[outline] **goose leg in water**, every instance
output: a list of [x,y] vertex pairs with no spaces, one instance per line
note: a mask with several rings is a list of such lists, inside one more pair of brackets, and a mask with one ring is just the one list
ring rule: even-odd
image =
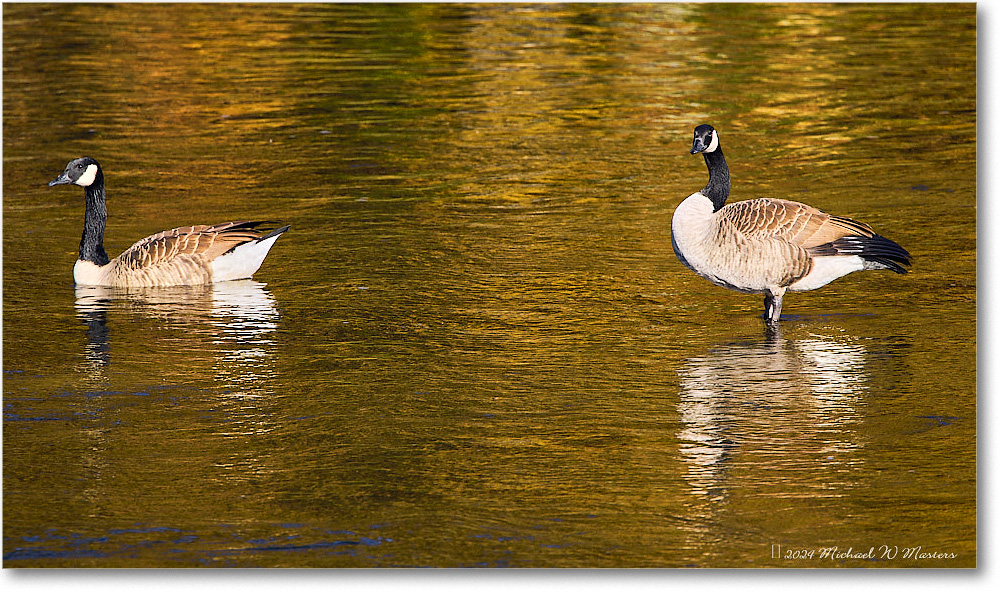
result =
[[777,291],[766,290],[764,304],[765,309],[763,317],[767,323],[777,323],[780,317],[782,306],[782,301],[784,290]]

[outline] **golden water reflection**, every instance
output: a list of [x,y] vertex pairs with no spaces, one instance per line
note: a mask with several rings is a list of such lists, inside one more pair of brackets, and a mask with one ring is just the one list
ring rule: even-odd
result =
[[[275,298],[263,283],[249,279],[202,286],[189,286],[165,289],[123,289],[76,286],[75,316],[87,326],[87,341],[78,370],[86,376],[94,401],[91,412],[100,418],[112,399],[129,401],[128,393],[106,390],[135,367],[147,367],[146,373],[173,373],[175,384],[160,386],[164,394],[155,397],[156,387],[144,386],[140,403],[115,403],[126,410],[116,413],[117,420],[106,418],[95,427],[84,427],[80,435],[88,441],[85,464],[109,473],[129,466],[135,472],[128,487],[143,489],[145,481],[141,468],[150,450],[134,447],[130,434],[133,429],[152,429],[171,434],[173,465],[196,464],[202,473],[202,482],[185,484],[187,497],[225,490],[224,498],[241,499],[259,476],[273,472],[272,454],[255,443],[255,439],[276,429],[276,344],[274,336],[282,321]],[[120,494],[121,484],[112,479],[94,478],[83,497],[96,504]],[[154,475],[151,482],[159,482],[162,476]],[[136,350],[147,359],[137,360]]]
[[[854,484],[850,474],[865,462],[857,452],[865,445],[860,431],[869,379],[865,369],[866,347],[848,339],[811,338],[785,339],[778,334],[759,342],[722,345],[699,357],[689,358],[678,372],[680,379],[679,417],[682,428],[679,433],[681,459],[687,464],[686,478],[693,496],[712,502],[724,501],[732,488],[760,488],[762,483],[788,481],[788,471],[809,471],[791,482],[799,485],[761,494],[786,497],[841,496]],[[829,479],[817,481],[811,468],[819,465]]]
[[170,339],[171,347],[164,354],[172,360],[184,359],[201,360],[208,354],[215,382],[229,397],[258,397],[270,393],[269,382],[275,378],[273,359],[275,344],[271,336],[277,329],[280,316],[274,299],[263,283],[250,280],[217,283],[207,286],[189,286],[166,289],[120,289],[77,285],[75,306],[77,318],[87,326],[87,343],[81,370],[96,381],[107,381],[107,367],[113,363],[112,334],[119,333],[124,337],[133,321],[151,322],[185,333],[182,339]]

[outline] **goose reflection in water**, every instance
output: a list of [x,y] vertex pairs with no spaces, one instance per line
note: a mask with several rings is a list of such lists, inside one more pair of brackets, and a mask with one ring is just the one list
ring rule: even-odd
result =
[[[105,370],[112,362],[111,337],[118,331],[128,331],[129,313],[147,320],[158,320],[169,326],[181,327],[198,348],[204,349],[209,342],[213,357],[213,371],[217,380],[234,396],[259,396],[267,379],[275,374],[270,362],[274,345],[270,336],[278,327],[279,314],[273,297],[265,288],[265,284],[251,280],[239,280],[200,286],[128,289],[88,286],[76,286],[76,315],[87,327],[88,343],[84,352],[85,362],[80,369],[96,380],[106,382]],[[109,322],[109,312],[126,313]]]
[[721,346],[700,357],[690,358],[680,370],[680,454],[687,467],[686,478],[695,497],[716,502],[726,498],[730,490],[751,485],[762,495],[787,497],[836,496],[852,484],[844,477],[861,462],[854,452],[863,445],[858,430],[861,416],[858,409],[870,381],[865,368],[866,350],[862,345],[838,338],[783,339],[779,333],[771,333],[764,341]]

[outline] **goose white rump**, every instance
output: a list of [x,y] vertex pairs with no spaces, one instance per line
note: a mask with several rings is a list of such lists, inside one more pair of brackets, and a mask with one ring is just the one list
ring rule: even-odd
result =
[[267,237],[241,244],[212,261],[211,267],[214,281],[225,281],[250,278],[261,266],[268,253],[280,234],[273,233]]

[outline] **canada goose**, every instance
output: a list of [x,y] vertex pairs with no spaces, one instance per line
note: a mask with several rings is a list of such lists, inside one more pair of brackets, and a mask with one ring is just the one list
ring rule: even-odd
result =
[[277,238],[288,229],[287,225],[269,232],[257,231],[255,227],[269,223],[262,221],[246,221],[176,228],[149,236],[135,243],[111,261],[103,248],[103,236],[107,219],[103,173],[99,163],[89,156],[70,161],[65,169],[49,186],[72,183],[84,187],[86,204],[84,228],[79,250],[79,257],[74,267],[74,280],[77,285],[136,287],[191,285],[248,278],[257,271]]
[[877,234],[866,224],[828,214],[805,204],[777,199],[762,198],[725,204],[730,191],[730,176],[717,131],[711,125],[703,124],[695,128],[691,154],[702,153],[709,171],[709,181],[705,188],[685,199],[676,209],[672,217],[671,236],[674,252],[684,265],[715,284],[741,292],[765,294],[763,318],[770,324],[779,320],[784,292],[816,289],[844,275],[858,270],[887,269],[903,275],[911,261],[911,255],[895,242]]

